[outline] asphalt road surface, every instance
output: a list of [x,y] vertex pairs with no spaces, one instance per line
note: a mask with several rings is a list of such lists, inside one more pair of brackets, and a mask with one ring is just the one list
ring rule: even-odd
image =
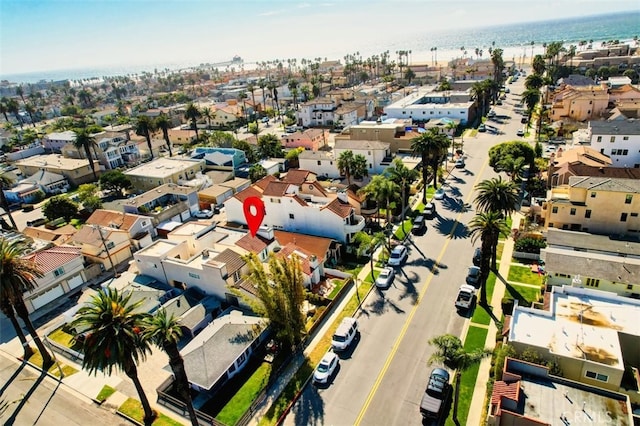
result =
[[465,139],[466,168],[453,170],[445,185],[446,197],[437,202],[437,217],[427,222],[427,232],[420,236],[411,236],[410,251],[406,264],[396,269],[396,279],[388,290],[373,290],[365,300],[359,317],[360,339],[341,357],[339,369],[328,386],[322,388],[312,385],[307,386],[285,420],[286,425],[422,425],[419,406],[431,368],[427,363],[434,350],[427,342],[433,337],[447,333],[459,336],[464,334],[470,314],[460,315],[453,306],[459,286],[465,282],[467,269],[471,264],[474,249],[467,225],[475,213],[472,205],[475,185],[481,181],[496,176],[488,164],[488,149],[497,143],[520,139],[515,132],[522,127],[520,116],[513,110],[523,89],[521,80],[510,86],[511,92],[501,106],[495,106],[497,121],[490,122],[498,131],[480,133],[475,137]]

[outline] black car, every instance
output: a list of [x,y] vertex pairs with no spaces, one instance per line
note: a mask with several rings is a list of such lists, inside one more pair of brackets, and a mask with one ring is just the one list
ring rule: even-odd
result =
[[411,232],[415,235],[422,234],[426,229],[426,225],[425,216],[423,215],[419,215],[414,219]]
[[475,249],[473,257],[473,263],[474,265],[479,267],[481,264],[482,254],[481,247],[480,249],[479,247]]
[[436,207],[434,203],[430,202],[425,205],[424,211],[423,209],[423,214],[427,219],[431,219],[435,216],[436,212]]

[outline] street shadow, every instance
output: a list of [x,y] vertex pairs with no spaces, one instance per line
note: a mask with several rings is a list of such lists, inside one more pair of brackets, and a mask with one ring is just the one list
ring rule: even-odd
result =
[[410,297],[412,305],[417,304],[419,296],[418,292],[414,284],[414,283],[418,278],[416,274],[412,273],[416,277],[411,278],[402,270],[402,275],[404,276],[404,280],[401,280],[400,283],[403,287],[403,291],[399,299],[402,300]]
[[11,383],[12,383],[25,367],[27,363],[26,361],[23,361],[19,367],[18,368],[7,381],[0,389],[0,396],[2,396]]
[[[46,371],[42,371],[38,377],[33,384],[27,393],[23,395],[22,399],[15,409],[11,415],[4,424],[6,426],[13,426],[19,413],[29,400],[31,396],[36,390],[47,375]],[[61,382],[58,382],[58,386],[53,390],[52,395],[53,396],[58,388]],[[50,398],[45,405],[44,409],[47,405],[51,398]],[[30,409],[33,409],[33,406],[30,406]]]
[[449,184],[449,181],[453,181],[456,184],[465,184],[466,182],[465,180],[456,175],[452,174],[450,174],[446,182],[445,181],[445,185],[452,186],[450,182]]
[[457,198],[447,198],[446,202],[442,202],[443,206],[446,210],[452,211],[456,213],[462,213],[467,212],[470,206],[469,204],[464,202],[460,195],[462,194],[456,194]]
[[475,174],[470,170],[466,168],[462,170],[462,173],[464,173],[464,175],[469,176],[475,176]]
[[388,310],[391,310],[398,314],[405,313],[405,311],[397,306],[393,301],[385,296],[385,294],[378,290],[379,297],[372,303],[370,304],[370,308],[373,313],[378,315],[382,314]]
[[462,194],[458,186],[451,186],[450,193],[451,196],[457,198],[462,197]]
[[[407,241],[409,242],[413,250],[414,248],[424,259],[426,256],[413,241],[414,240],[410,237],[408,237],[405,241],[405,245]],[[426,233],[426,229],[424,233],[425,235]]]
[[[321,396],[317,386],[310,386],[301,394],[299,399],[292,409],[295,424],[316,425],[320,425],[324,424],[325,408],[324,400]],[[335,369],[337,374],[339,366]]]
[[498,325],[500,321],[493,312],[493,306],[491,306],[487,301],[487,304],[482,304],[480,300],[479,299],[475,309],[483,309],[490,317],[496,325]]
[[441,219],[433,226],[440,234],[449,236],[453,239],[461,239],[469,237],[469,231],[468,227],[464,224],[455,220],[451,219]]

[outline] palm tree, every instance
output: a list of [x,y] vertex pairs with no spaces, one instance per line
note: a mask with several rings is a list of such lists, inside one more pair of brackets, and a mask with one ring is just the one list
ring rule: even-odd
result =
[[186,120],[190,121],[192,129],[196,132],[196,140],[200,139],[199,138],[197,124],[197,120],[201,117],[201,113],[197,107],[193,103],[189,103],[186,108],[184,116]]
[[518,178],[522,176],[526,162],[525,158],[523,157],[514,158],[509,155],[498,162],[496,169],[496,171],[501,171],[506,172],[509,176],[512,182],[515,182]]
[[432,354],[428,361],[429,365],[434,363],[443,364],[449,368],[455,370],[455,391],[454,396],[453,419],[456,425],[460,425],[457,416],[461,377],[463,372],[467,370],[472,366],[478,363],[483,359],[491,355],[491,351],[486,349],[477,349],[470,351],[465,350],[461,340],[456,336],[450,334],[446,334],[432,338],[429,342],[429,344],[436,347],[436,352]]
[[185,369],[183,359],[178,348],[178,343],[182,335],[182,331],[180,323],[173,315],[168,316],[165,309],[160,309],[154,316],[149,318],[144,331],[144,337],[149,340],[162,349],[169,357],[169,364],[175,377],[176,385],[176,390],[186,404],[190,419],[193,426],[198,426],[198,421],[195,410],[193,406],[188,378]]
[[12,216],[9,206],[8,202],[3,191],[3,190],[8,189],[12,187],[14,183],[13,179],[4,173],[0,173],[0,204],[5,213],[8,217],[11,223],[13,229],[17,229],[16,223]]
[[[387,169],[390,179],[400,187],[402,194],[402,198],[401,223],[404,224],[405,216],[406,204],[408,197],[408,191],[410,188],[411,184],[419,175],[416,170],[407,168],[400,159],[397,158],[393,160],[392,165]],[[404,232],[404,226],[402,228]]]
[[527,113],[529,122],[530,122],[535,107],[540,100],[540,93],[538,89],[526,89],[522,94],[522,102],[526,105],[527,109]]
[[0,309],[4,314],[8,318],[12,324],[17,335],[23,347],[24,352],[23,359],[26,360],[30,358],[34,353],[32,348],[28,343],[20,325],[18,321],[13,307],[10,302],[7,298],[2,298],[0,301]]
[[156,413],[152,410],[148,399],[138,377],[137,364],[146,359],[146,355],[151,352],[150,343],[145,337],[143,331],[148,315],[135,311],[142,305],[142,300],[135,303],[129,303],[133,292],[123,295],[113,288],[108,287],[101,290],[85,305],[79,309],[76,319],[71,323],[71,327],[81,331],[84,335],[84,340],[78,334],[75,338],[82,342],[84,357],[82,367],[90,373],[97,374],[98,370],[110,376],[115,368],[123,371],[132,380],[140,398],[144,413],[144,425],[151,425],[155,419]]
[[480,237],[482,255],[480,265],[481,270],[480,275],[481,292],[480,299],[480,304],[487,306],[486,293],[486,281],[489,275],[490,269],[497,269],[497,256],[496,251],[498,242],[500,235],[509,236],[509,231],[506,221],[500,212],[492,211],[488,211],[476,214],[469,224],[470,232],[474,244]]
[[204,118],[207,122],[207,128],[211,130],[211,121],[213,117],[213,111],[208,107],[203,107],[200,111],[202,118]]
[[91,153],[91,147],[96,144],[95,139],[89,132],[86,128],[77,128],[74,130],[76,137],[73,143],[75,147],[79,149],[83,149],[87,158],[95,180],[97,180],[97,176],[93,159]]
[[411,140],[411,147],[414,155],[420,155],[422,160],[423,199],[423,204],[427,204],[426,196],[428,172],[428,167],[430,167],[433,173],[433,186],[437,189],[437,174],[439,165],[449,146],[450,142],[446,136],[440,133],[434,128],[423,133],[419,136]]
[[[29,248],[23,240],[16,240],[10,241],[0,237],[0,300],[10,303],[17,314],[22,320],[35,343],[43,359],[43,370],[47,371],[53,364],[53,359],[45,348],[30,319],[28,311],[23,298],[24,293],[35,290],[37,286],[36,279],[42,277],[42,273],[34,262],[27,260],[22,257]],[[28,350],[25,346],[25,357]],[[9,312],[3,308],[3,312]]]
[[451,149],[452,157],[454,152],[455,146],[455,136],[457,132],[458,127],[458,123],[454,121],[449,121],[445,127],[445,128],[451,132],[451,144],[452,150]]
[[4,117],[6,122],[8,123],[9,121],[7,113],[11,111],[8,110],[8,98],[4,97],[3,96],[0,100],[0,112]]
[[[379,206],[383,206],[385,209],[385,228],[390,226],[391,203],[395,200],[399,193],[400,187],[391,180],[381,175],[375,175],[366,186],[359,190],[359,193],[371,198],[375,199]],[[391,231],[388,235],[390,241],[391,235]]]
[[172,157],[172,149],[171,142],[169,137],[168,130],[170,128],[171,124],[167,115],[162,112],[155,120],[154,124],[156,128],[162,131],[164,139],[168,148],[169,152],[169,157]]
[[[354,242],[357,246],[357,256],[367,255],[369,256],[371,272],[371,279],[374,280],[374,253],[377,247],[386,243],[387,237],[383,232],[377,232],[372,235],[362,231],[358,231],[354,237]],[[385,248],[388,249],[385,244]]]
[[153,120],[148,116],[144,115],[140,115],[137,119],[136,124],[136,129],[135,131],[137,135],[145,137],[150,154],[152,160],[154,158],[151,139],[151,134],[154,132],[155,128]]
[[347,184],[350,185],[351,183],[350,181],[353,169],[354,161],[354,154],[350,149],[339,154],[337,165],[338,169],[341,175],[345,175],[347,179]]
[[493,211],[502,214],[504,218],[508,217],[515,211],[518,199],[518,188],[517,184],[511,181],[504,181],[500,175],[498,177],[481,181],[475,188],[478,193],[475,198],[474,202],[476,203],[478,209],[484,212]]

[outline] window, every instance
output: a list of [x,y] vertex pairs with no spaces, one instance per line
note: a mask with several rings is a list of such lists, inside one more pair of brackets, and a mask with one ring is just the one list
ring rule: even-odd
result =
[[552,213],[555,214],[558,212],[558,207],[556,206],[555,205],[552,209]]
[[571,208],[570,211],[570,215],[576,215],[576,210],[575,208]]
[[629,194],[627,194],[625,198],[625,204],[631,204],[633,197],[633,195]]
[[61,267],[54,270],[54,276],[56,277],[60,276],[64,274],[64,269],[65,268]]
[[290,219],[294,219],[294,217],[295,219],[294,214],[290,213],[289,216]]
[[627,285],[626,289],[628,290],[632,290],[633,289],[633,285],[632,284],[628,284],[630,285]]
[[321,161],[319,159],[317,162],[318,167],[319,166],[321,165]]
[[627,218],[627,213],[621,213],[620,220],[622,222],[626,222]]
[[623,139],[624,141],[628,141],[629,139],[629,137],[628,136],[624,136]]
[[590,218],[591,216],[591,212],[593,211],[589,210],[586,210],[585,213],[585,218]]
[[106,244],[107,249],[111,249],[115,247],[115,243],[110,241]]
[[602,136],[598,136],[597,138],[597,142],[602,142]]
[[607,375],[586,370],[585,377],[600,381],[604,382],[608,382],[608,377]]
[[189,272],[189,274],[188,272],[189,277],[197,279],[200,279],[200,276],[197,274]]
[[610,142],[613,143],[615,142],[615,136],[611,136],[610,138]]
[[631,215],[629,216],[634,217],[638,217],[638,213],[637,212],[633,212],[629,214]]
[[590,287],[599,287],[599,279],[589,278],[587,278],[586,285]]
[[591,198],[595,198],[596,196],[596,192],[591,192],[590,196]]

